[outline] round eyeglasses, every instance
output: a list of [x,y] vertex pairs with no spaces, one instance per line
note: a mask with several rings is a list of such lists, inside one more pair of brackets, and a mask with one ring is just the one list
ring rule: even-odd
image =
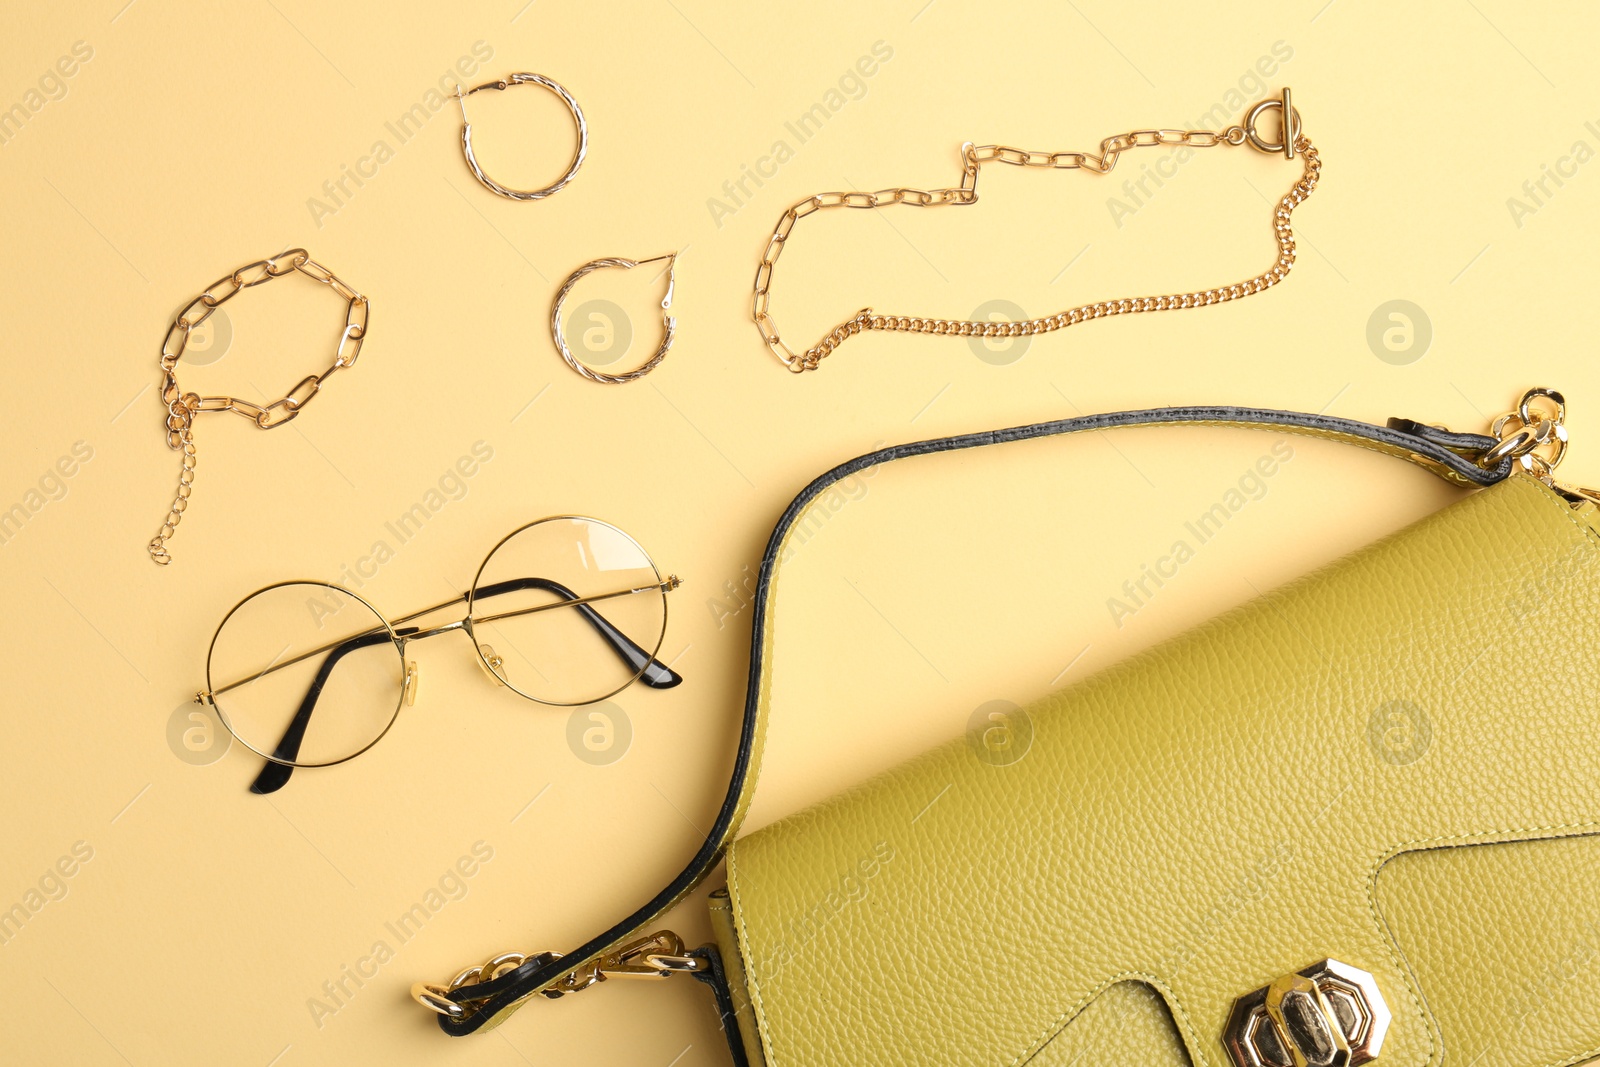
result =
[[[285,786],[295,767],[326,767],[353,759],[380,741],[417,693],[418,667],[407,655],[409,643],[460,630],[472,640],[479,664],[491,680],[528,699],[548,705],[575,706],[606,699],[637,681],[657,690],[679,685],[682,677],[657,658],[665,635],[668,593],[680,584],[676,575],[664,576],[637,541],[610,523],[577,515],[541,519],[513,531],[489,551],[466,594],[390,620],[357,593],[325,581],[287,581],[266,587],[245,598],[225,615],[211,642],[206,665],[206,686],[195,699],[211,706],[234,738],[267,761],[250,790],[267,794]],[[464,603],[465,616],[429,627],[416,621]]]

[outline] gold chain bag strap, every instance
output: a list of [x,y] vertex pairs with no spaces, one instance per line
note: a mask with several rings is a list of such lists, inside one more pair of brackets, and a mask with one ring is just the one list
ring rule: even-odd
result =
[[[1264,291],[1286,278],[1295,263],[1295,243],[1291,225],[1291,212],[1315,190],[1322,166],[1318,151],[1302,133],[1300,120],[1287,87],[1279,98],[1260,101],[1242,123],[1222,131],[1195,129],[1146,129],[1121,134],[1102,140],[1099,153],[1034,151],[998,145],[962,146],[963,174],[959,186],[933,189],[892,188],[871,192],[825,192],[808,197],[785,210],[771,236],[755,274],[751,316],[769,350],[794,374],[814,369],[849,337],[868,330],[989,338],[1043,334],[1091,320],[1123,314],[1196,308],[1236,300]],[[795,352],[782,340],[769,308],[775,266],[798,220],[817,211],[835,208],[873,209],[899,204],[915,207],[976,204],[979,168],[989,161],[1030,168],[1077,170],[1100,175],[1110,174],[1122,153],[1139,148],[1162,147],[1208,148],[1244,146],[1303,160],[1303,173],[1274,207],[1272,223],[1278,254],[1270,268],[1244,281],[1192,292],[1105,300],[1067,309],[1046,317],[1008,323],[878,314],[865,307],[803,352]],[[1281,126],[1276,140],[1268,139],[1260,127],[1264,116],[1276,110]]]
[[[457,1037],[492,1028],[533,997],[560,998],[618,977],[662,980],[683,972],[705,980],[725,978],[732,989],[722,1008],[738,1064],[760,1059],[767,1023],[755,1010],[753,977],[764,961],[743,959],[748,944],[734,932],[737,916],[728,897],[712,911],[722,951],[687,950],[678,934],[656,928],[661,917],[705,879],[732,844],[754,790],[771,680],[770,642],[775,619],[772,600],[775,577],[790,533],[803,527],[807,509],[838,481],[892,460],[1024,440],[1132,426],[1217,425],[1266,429],[1351,443],[1411,461],[1454,484],[1474,488],[1500,485],[1517,472],[1552,497],[1593,515],[1595,493],[1554,479],[1553,471],[1566,452],[1565,399],[1551,390],[1532,390],[1494,426],[1495,436],[1457,432],[1399,418],[1382,427],[1330,416],[1234,407],[1186,407],[1112,413],[897,446],[854,459],[819,477],[795,498],[776,526],[762,560],[755,597],[749,681],[739,743],[727,794],[703,846],[674,880],[615,926],[567,953],[518,951],[496,955],[441,982],[419,982],[413,989],[414,999],[434,1013],[443,1032]],[[774,832],[772,827],[755,835],[755,860],[741,844],[741,878],[749,880]],[[768,986],[765,991],[763,1012],[785,1003],[804,1004],[810,995]],[[879,991],[859,1002],[868,1005],[884,993],[879,971],[869,968],[844,968]],[[851,1039],[851,1027],[835,1028],[813,1017],[804,1024],[809,1032]],[[893,1051],[836,1059],[832,1062],[898,1062]],[[755,915],[753,880],[743,883],[745,919]],[[774,899],[768,908],[793,915],[790,900]],[[949,973],[969,989],[972,981],[957,968]],[[778,1063],[815,1062],[784,1055]],[[904,902],[880,896],[892,908]]]

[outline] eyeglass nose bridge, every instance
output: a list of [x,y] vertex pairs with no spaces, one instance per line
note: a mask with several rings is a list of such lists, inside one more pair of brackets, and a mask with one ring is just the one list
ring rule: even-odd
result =
[[403,687],[403,700],[406,707],[414,707],[419,686],[420,671],[416,661],[407,659]]
[[[464,632],[474,644],[478,666],[495,684],[504,687],[510,685],[504,676],[504,659],[489,645],[478,640],[470,617],[463,618],[425,629],[404,628],[396,632],[403,648],[412,642],[456,631]],[[415,661],[407,660],[403,694],[405,706],[413,707],[419,679],[419,669]]]
[[509,684],[504,675],[504,660],[493,647],[485,643],[479,643],[477,647],[479,652],[478,661],[480,667],[495,685],[506,688]]
[[448,628],[464,630],[473,643],[478,666],[493,683],[503,688],[509,685],[504,675],[504,660],[491,645],[481,641],[477,638],[471,617],[467,616],[455,623],[450,624]]
[[[492,646],[478,640],[470,616],[425,629],[405,627],[396,632],[403,650],[411,642],[457,631],[464,632],[474,644],[477,663],[486,676],[498,686],[509,687],[504,671],[504,660]],[[405,707],[414,706],[419,674],[415,661],[407,660],[403,694]]]

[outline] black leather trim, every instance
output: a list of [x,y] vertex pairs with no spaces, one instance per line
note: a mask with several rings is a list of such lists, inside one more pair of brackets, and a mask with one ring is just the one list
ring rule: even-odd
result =
[[707,961],[708,969],[692,972],[695,978],[712,989],[719,1015],[721,1025],[728,1043],[734,1067],[750,1067],[739,1023],[737,1010],[724,968],[720,952],[715,944],[708,944],[690,951],[689,955]]
[[1461,433],[1399,417],[1392,417],[1387,420],[1387,428],[1420,438],[1456,451],[1482,449],[1483,435]]
[[1403,419],[1384,427],[1332,416],[1238,407],[1192,406],[1098,414],[1005,429],[926,440],[884,448],[840,464],[812,481],[793,499],[776,524],[762,558],[754,600],[752,642],[741,732],[727,793],[706,840],[679,875],[624,920],[559,959],[543,963],[532,961],[490,982],[463,988],[459,1002],[471,1012],[457,1019],[439,1015],[439,1027],[452,1037],[474,1033],[504,1008],[563,975],[574,966],[609,949],[648,925],[709,873],[721,859],[752,764],[758,720],[764,625],[771,582],[784,537],[808,503],[836,482],[867,468],[899,459],[1078,432],[1136,426],[1192,424],[1215,424],[1324,435],[1397,453],[1466,485],[1489,486],[1509,476],[1513,466],[1509,457],[1492,469],[1481,468],[1465,453],[1485,450],[1497,443],[1493,437],[1445,432]]

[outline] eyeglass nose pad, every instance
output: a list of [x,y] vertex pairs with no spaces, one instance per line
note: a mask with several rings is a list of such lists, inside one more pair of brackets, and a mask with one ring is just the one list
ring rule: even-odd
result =
[[419,669],[417,663],[409,659],[406,663],[405,677],[403,689],[404,703],[406,707],[414,706],[419,685]]
[[504,686],[508,684],[503,673],[503,659],[488,643],[480,643],[481,656],[479,663],[480,667],[497,685]]

